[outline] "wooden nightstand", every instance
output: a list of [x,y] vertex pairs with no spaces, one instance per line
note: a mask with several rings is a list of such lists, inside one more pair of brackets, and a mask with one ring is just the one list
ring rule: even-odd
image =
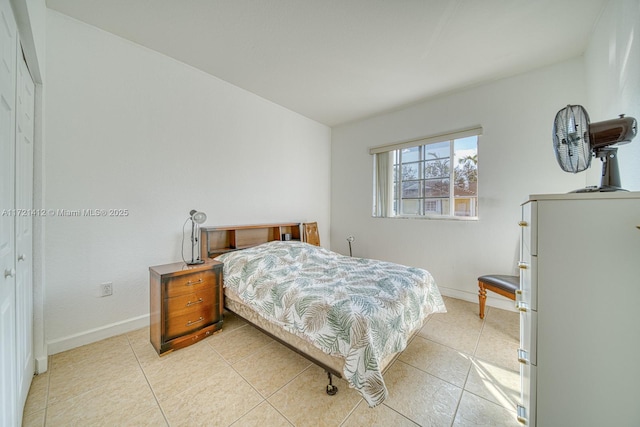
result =
[[223,306],[222,263],[215,261],[210,261],[204,264],[190,266],[182,262],[150,267],[150,341],[160,355],[192,344],[212,334],[222,328],[223,320]]

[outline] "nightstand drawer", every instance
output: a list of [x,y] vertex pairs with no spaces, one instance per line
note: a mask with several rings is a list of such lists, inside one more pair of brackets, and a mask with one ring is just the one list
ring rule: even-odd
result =
[[164,346],[171,350],[175,350],[186,347],[210,336],[217,331],[221,330],[221,321],[199,330],[196,332],[175,338],[168,342]]
[[218,305],[208,304],[210,305],[194,309],[186,313],[179,316],[170,316],[166,321],[166,336],[169,340],[174,338],[202,328],[211,324],[219,320],[215,314],[218,310]]
[[188,314],[194,311],[205,310],[218,302],[213,287],[197,292],[194,292],[172,298],[169,298],[165,301],[167,313],[167,318]]
[[203,289],[212,288],[215,283],[215,271],[208,270],[210,271],[205,271],[197,272],[168,279],[166,282],[166,297],[170,298],[203,290]]

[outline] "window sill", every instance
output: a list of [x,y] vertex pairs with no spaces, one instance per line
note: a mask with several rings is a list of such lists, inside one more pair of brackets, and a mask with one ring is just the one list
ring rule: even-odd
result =
[[479,221],[479,217],[467,217],[445,216],[440,216],[435,215],[431,216],[390,216],[384,217],[376,216],[372,216],[373,218],[388,219],[411,220],[439,220],[462,221],[466,222],[471,221]]

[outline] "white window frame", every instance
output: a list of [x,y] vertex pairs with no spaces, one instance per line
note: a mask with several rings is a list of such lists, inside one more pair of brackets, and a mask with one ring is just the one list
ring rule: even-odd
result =
[[[454,140],[473,136],[480,137],[484,131],[479,125],[450,132],[394,143],[373,147],[369,150],[374,162],[373,197],[373,216],[387,218],[413,218],[436,219],[475,220],[479,219],[477,211],[475,216],[456,216],[455,203],[455,186],[454,175],[455,167],[453,163],[455,151]],[[389,154],[396,150],[418,147],[446,141],[450,142],[449,148],[450,152],[449,203],[449,214],[432,214],[425,213],[413,215],[409,214],[393,215],[393,208],[394,199],[393,194],[394,179],[393,166],[393,156]],[[480,194],[475,194],[477,199]],[[422,204],[426,200],[422,198]],[[397,201],[401,203],[401,198]]]

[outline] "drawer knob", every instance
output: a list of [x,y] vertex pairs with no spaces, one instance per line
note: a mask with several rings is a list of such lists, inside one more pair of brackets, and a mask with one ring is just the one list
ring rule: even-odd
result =
[[192,306],[198,304],[199,304],[203,302],[203,300],[204,299],[200,298],[198,300],[194,302],[190,301],[185,305],[188,307]]
[[190,286],[204,282],[203,281],[203,280],[201,277],[199,280],[195,281],[191,281],[191,280],[186,283],[186,286]]
[[518,265],[519,269],[524,270],[528,268],[528,265],[524,262],[520,262]]
[[188,321],[186,325],[186,326],[190,326],[194,324],[198,323],[204,320],[203,316],[202,318],[201,316],[198,320],[194,321]]
[[528,223],[525,221],[522,221],[518,222],[518,224],[519,226],[524,227],[528,226]]

